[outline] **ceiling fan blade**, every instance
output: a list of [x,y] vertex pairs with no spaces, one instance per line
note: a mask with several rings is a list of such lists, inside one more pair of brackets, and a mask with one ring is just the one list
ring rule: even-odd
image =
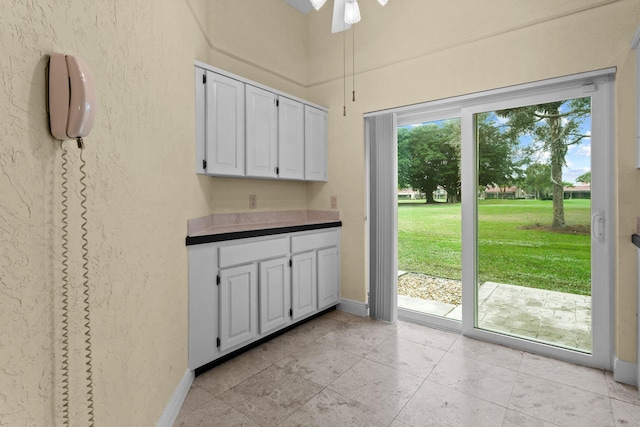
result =
[[351,25],[344,22],[345,8],[345,4],[346,0],[334,0],[334,5],[332,27],[332,33],[337,33],[351,28]]

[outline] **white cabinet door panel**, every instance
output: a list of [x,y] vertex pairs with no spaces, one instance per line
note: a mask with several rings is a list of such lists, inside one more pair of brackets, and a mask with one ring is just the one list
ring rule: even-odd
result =
[[305,180],[323,181],[327,181],[327,127],[326,123],[327,117],[327,113],[319,109],[306,105],[305,106]]
[[277,146],[277,111],[275,103],[276,97],[274,93],[246,84],[246,134],[247,166],[246,175],[250,177],[261,177],[276,178]]
[[259,263],[260,313],[260,333],[263,334],[280,327],[289,322],[289,311],[291,303],[291,296],[290,273],[288,264],[290,259],[284,257]]
[[207,174],[238,176],[243,176],[245,172],[244,167],[245,128],[244,115],[244,83],[212,72],[206,71],[206,94],[206,157],[207,165],[205,170]]
[[283,97],[279,97],[278,118],[278,156],[279,178],[304,180],[304,107],[302,103]]
[[251,341],[257,334],[258,325],[257,316],[258,291],[257,268],[256,263],[237,267],[220,270],[220,350],[224,351],[235,346]]
[[318,251],[318,259],[317,263],[318,275],[318,309],[322,309],[338,303],[339,295],[339,259],[337,246],[331,248],[323,249]]
[[308,253],[297,254],[292,257],[292,300],[293,320],[296,320],[314,312],[317,306],[317,288],[316,265],[316,252],[306,252]]
[[218,349],[216,345],[216,339],[218,335],[218,289],[216,285],[217,261],[217,248],[215,244],[203,244],[189,247],[188,277],[189,281],[189,368],[194,369],[207,363],[216,358],[218,354]]

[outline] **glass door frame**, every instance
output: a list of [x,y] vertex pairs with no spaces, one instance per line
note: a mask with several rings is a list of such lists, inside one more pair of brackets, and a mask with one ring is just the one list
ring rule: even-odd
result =
[[[602,76],[577,79],[503,93],[467,104],[462,109],[461,129],[462,147],[461,159],[462,205],[462,333],[466,336],[588,366],[612,370],[613,322],[614,251],[614,201],[612,111],[612,74]],[[604,217],[604,236],[601,240],[591,237],[592,319],[592,353],[588,354],[477,328],[478,217],[476,192],[467,190],[477,187],[478,168],[475,114],[484,112],[589,96],[592,99],[591,140],[592,182],[591,187],[591,219],[596,212]]]

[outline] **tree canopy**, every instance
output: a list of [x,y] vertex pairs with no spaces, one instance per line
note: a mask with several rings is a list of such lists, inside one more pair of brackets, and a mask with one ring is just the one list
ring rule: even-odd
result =
[[448,194],[449,201],[456,201],[460,192],[460,120],[447,120],[441,122],[431,123],[411,128],[401,128],[398,134],[398,185],[402,188],[410,187],[425,194],[427,198],[427,203],[433,201],[433,192],[440,186],[446,190]]
[[529,157],[549,153],[550,172],[553,200],[553,219],[552,226],[556,228],[564,227],[565,223],[564,212],[564,191],[562,175],[562,169],[566,162],[566,156],[569,146],[580,144],[588,135],[580,132],[580,127],[585,118],[591,115],[590,97],[573,99],[496,111],[497,116],[507,119],[505,123],[505,132],[510,134],[517,138],[525,135],[534,138],[528,149]]
[[576,182],[589,183],[591,183],[591,173],[590,171],[576,178]]

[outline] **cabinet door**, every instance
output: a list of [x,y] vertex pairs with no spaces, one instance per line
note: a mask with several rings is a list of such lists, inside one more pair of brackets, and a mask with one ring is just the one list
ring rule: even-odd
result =
[[317,288],[316,265],[316,252],[306,252],[308,253],[297,254],[292,257],[292,319],[296,320],[314,312],[317,306]]
[[277,122],[276,95],[268,91],[246,84],[246,124],[247,176],[256,177],[276,178],[277,146]]
[[221,175],[240,176],[244,175],[244,151],[245,137],[244,132],[245,128],[244,115],[244,83],[212,72],[206,71],[206,125],[205,129],[206,163],[205,172],[210,175]]
[[318,263],[317,267],[318,271],[318,309],[322,309],[338,303],[339,295],[339,269],[338,264],[339,260],[337,247],[333,247],[324,249],[318,251]]
[[327,181],[327,113],[321,110],[307,105],[305,105],[305,180],[323,181]]
[[218,289],[216,285],[217,259],[218,249],[214,243],[188,246],[189,255],[188,260],[189,302],[189,326],[188,330],[189,340],[189,369],[195,369],[217,358],[218,352],[216,341],[218,334],[218,315],[217,311],[218,303]]
[[195,158],[196,164],[196,173],[202,174],[206,173],[205,167],[206,159],[206,127],[206,75],[207,71],[199,67],[195,67],[195,104],[196,126],[196,131],[195,135],[196,139],[196,154]]
[[220,316],[220,350],[224,351],[235,346],[251,341],[257,334],[258,323],[257,319],[258,305],[258,292],[257,269],[256,263],[237,267],[220,270],[219,300]]
[[261,262],[259,264],[260,333],[263,334],[279,327],[287,323],[290,320],[289,313],[291,302],[291,295],[290,274],[288,265],[289,261],[287,257]]
[[279,178],[304,180],[304,107],[302,103],[283,97],[279,97],[278,116],[278,158]]

